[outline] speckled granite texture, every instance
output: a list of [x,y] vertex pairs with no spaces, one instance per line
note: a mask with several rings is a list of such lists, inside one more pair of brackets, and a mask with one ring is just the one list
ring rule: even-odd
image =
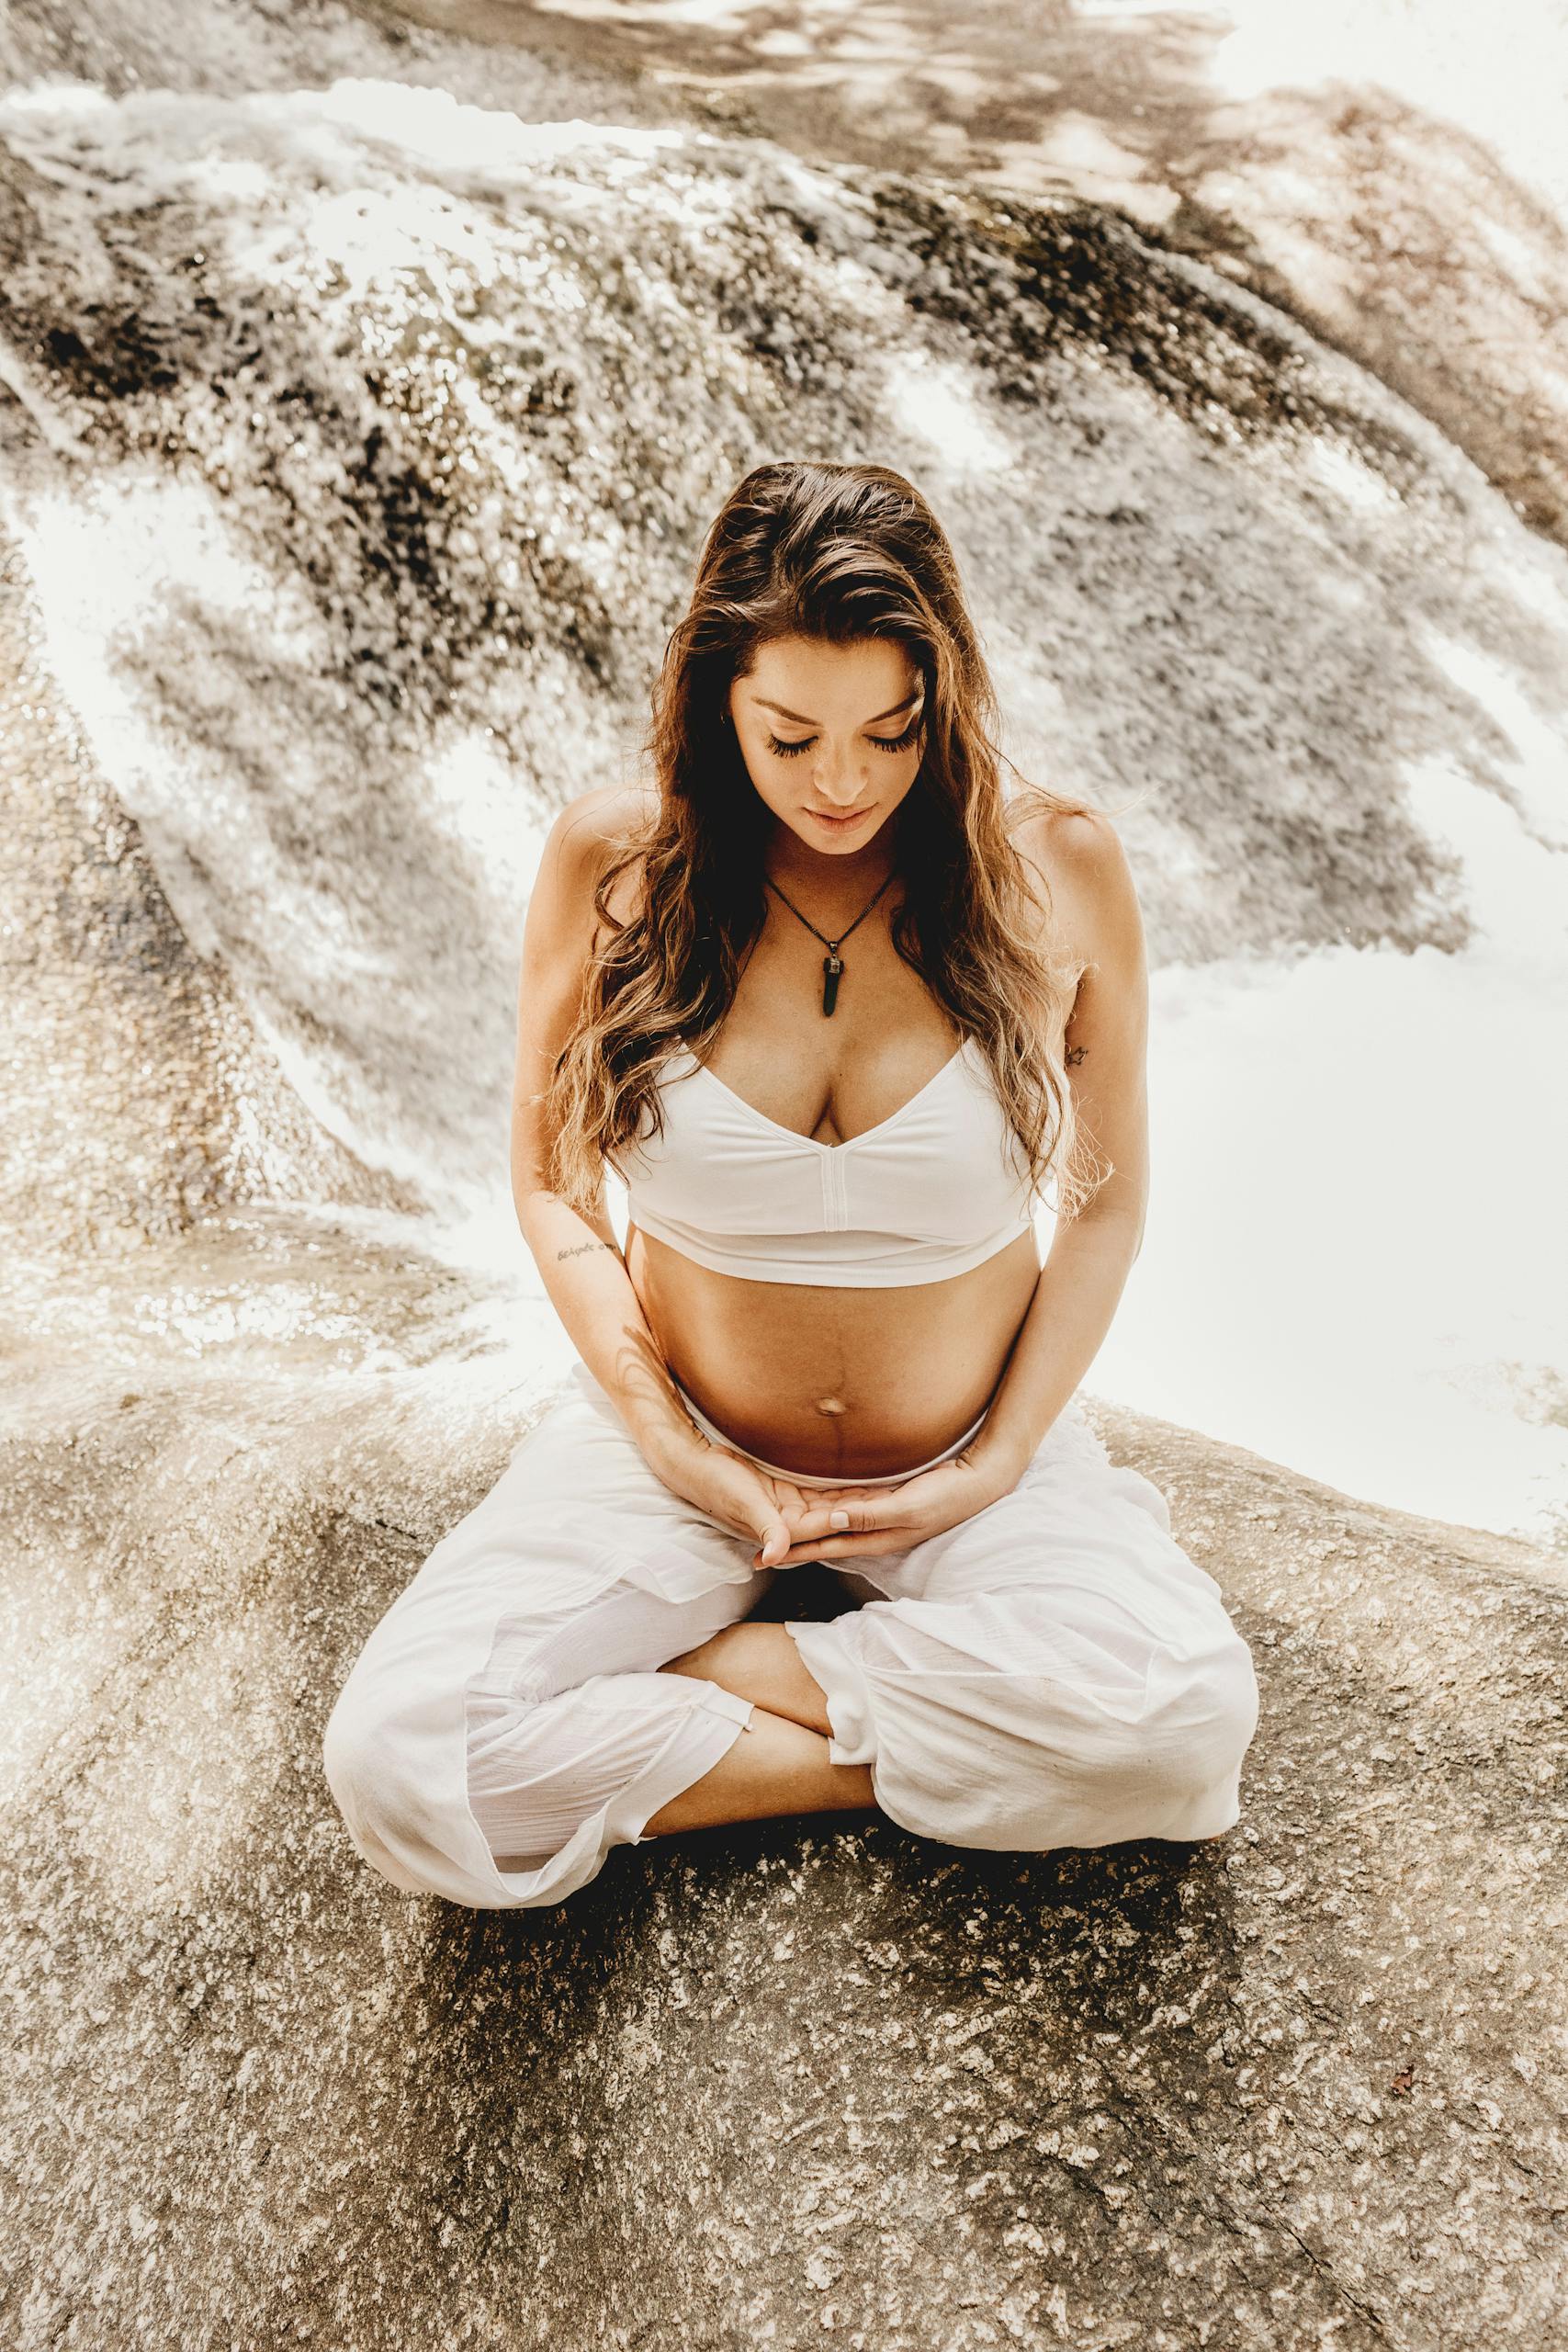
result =
[[[1280,276],[1253,197],[1193,183],[1162,244],[1115,213],[801,166],[761,144],[682,138],[628,183],[615,142],[521,155],[494,195],[445,164],[440,109],[400,108],[412,147],[356,121],[355,85],[395,74],[539,122],[660,120],[666,102],[415,34],[384,39],[329,0],[174,13],[164,0],[35,0],[0,25],[0,62],[101,83],[22,109],[3,156],[1,470],[54,583],[42,603],[0,517],[0,962],[6,1099],[0,1128],[0,1754],[6,1809],[0,1872],[0,2352],[804,2352],[807,2351],[1565,2352],[1563,1655],[1568,1576],[1561,1557],[1360,1504],[1212,1439],[1103,1408],[1111,1450],[1154,1477],[1255,1647],[1264,1701],[1237,1828],[1219,1843],[1011,1858],[928,1846],[875,1816],[771,1824],[626,1849],[558,1912],[484,1915],[399,1896],[354,1856],[321,1773],[321,1731],[358,1645],[435,1540],[485,1492],[543,1401],[537,1302],[434,1259],[418,1185],[488,1167],[502,1136],[518,916],[517,820],[612,772],[706,517],[745,463],[798,447],[917,465],[958,522],[1028,741],[1126,815],[1161,961],[1365,944],[1457,953],[1472,922],[1453,855],[1414,813],[1409,781],[1434,762],[1514,806],[1513,712],[1555,713],[1563,673],[1558,594],[1509,512],[1434,429],[1258,300]],[[1495,307],[1471,254],[1556,268],[1556,230],[1475,202],[1453,144],[1326,96],[1357,154],[1399,142],[1414,193],[1379,222],[1358,177],[1337,252],[1377,231],[1325,321],[1348,350],[1378,353],[1414,287],[1424,333],[1387,362],[1546,530],[1560,527],[1562,479],[1517,299]],[[347,305],[330,245],[458,218],[504,267],[390,276]],[[93,598],[151,532],[197,512],[265,578],[168,554],[160,592]],[[451,747],[498,730],[491,830],[453,830]],[[1269,205],[1300,215],[1295,103],[1262,155]],[[1439,306],[1417,192],[1465,226]],[[481,531],[455,527],[447,477],[480,484]],[[480,374],[452,373],[474,319],[496,321]],[[1390,300],[1346,324],[1338,299],[1389,275]],[[44,654],[51,624],[83,692],[70,707]],[[802,1571],[779,1603],[820,1611],[837,1596]],[[1252,294],[1183,259],[1184,240],[1254,280]],[[72,636],[94,607],[109,695]],[[516,603],[495,585],[525,540]]]
[[[555,1912],[491,1916],[398,1896],[352,1856],[319,1769],[321,1725],[356,1644],[446,1524],[489,1484],[534,1404],[412,1401],[390,1439],[384,1380],[326,1370],[308,1420],[290,1387],[268,1415],[265,1343],[236,1334],[232,1390],[209,1357],[198,1397],[152,1346],[138,1385],[62,1339],[33,1351],[7,1387],[3,1458],[13,1543],[8,1609],[10,1798],[6,1854],[5,2341],[47,2346],[617,2347],[637,2352],[840,2343],[872,2352],[968,2352],[971,2346],[1546,2347],[1564,2341],[1562,1664],[1568,1597],[1562,1567],[1526,1547],[1361,1506],[1238,1450],[1109,1408],[1095,1412],[1111,1450],[1154,1476],[1255,1645],[1265,1698],[1237,1830],[1213,1845],[981,1857],[925,1844],[874,1815],[769,1825],[618,1851],[595,1884]],[[303,1279],[307,1246],[276,1218],[234,1219],[145,1264],[146,1297],[199,1314],[267,1253],[278,1285]],[[321,1315],[395,1272],[315,1228],[307,1248]],[[820,1571],[800,1571],[789,1607],[835,1607]]]
[[[0,2342],[21,2352],[177,2352],[314,2343],[338,2352],[737,2352],[839,2342],[863,2352],[964,2352],[988,2346],[1231,2352],[1549,2352],[1564,2344],[1564,1567],[1527,1546],[1368,1508],[1211,1439],[1103,1408],[1105,1437],[1169,1494],[1178,1534],[1217,1576],[1258,1659],[1264,1699],[1237,1829],[1220,1843],[1012,1859],[931,1848],[875,1817],[774,1825],[626,1850],[560,1911],[490,1917],[400,1898],[353,1856],[320,1770],[321,1728],[359,1642],[431,1545],[488,1487],[542,1399],[508,1301],[429,1259],[392,1193],[310,1127],[165,910],[137,837],[66,735],[23,650],[12,667],[16,782],[3,839],[8,995],[39,1041],[7,1130],[1,1461],[6,1813],[0,1941],[7,2064],[0,2076]],[[787,1605],[831,1605],[804,1571]]]

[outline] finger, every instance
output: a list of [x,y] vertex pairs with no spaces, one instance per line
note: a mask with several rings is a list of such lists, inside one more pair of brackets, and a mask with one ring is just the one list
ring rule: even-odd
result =
[[880,1555],[908,1548],[906,1542],[886,1532],[862,1534],[834,1534],[829,1537],[796,1538],[784,1559],[772,1565],[787,1567],[814,1560],[827,1563]]
[[784,1517],[778,1514],[764,1514],[754,1521],[752,1531],[759,1541],[753,1565],[760,1567],[777,1566],[783,1565],[792,1546],[795,1532]]
[[828,1532],[831,1510],[846,1507],[847,1499],[837,1492],[817,1489],[807,1492],[780,1481],[771,1481],[770,1485],[773,1498],[792,1533],[806,1532]]
[[880,1532],[892,1532],[904,1522],[899,1510],[880,1497],[874,1500],[834,1497],[807,1507],[801,1516],[796,1534],[828,1536],[838,1533],[868,1534]]
[[755,1547],[752,1556],[753,1568],[781,1566],[794,1532],[790,1521],[769,1490],[759,1490],[759,1482],[748,1479],[739,1494],[731,1485],[721,1499],[716,1499],[712,1513],[738,1533],[750,1536]]
[[808,1500],[797,1487],[785,1480],[772,1478],[765,1481],[767,1492],[779,1513],[791,1528],[796,1525],[816,1499],[815,1495]]
[[816,1498],[807,1498],[797,1490],[790,1490],[780,1498],[781,1509],[787,1522],[793,1526],[804,1520],[816,1506]]

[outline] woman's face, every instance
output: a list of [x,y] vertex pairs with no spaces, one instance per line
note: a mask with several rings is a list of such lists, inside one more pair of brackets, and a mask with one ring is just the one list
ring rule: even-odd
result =
[[750,672],[731,681],[728,707],[746,768],[758,793],[774,816],[811,849],[827,855],[849,856],[870,842],[912,788],[923,752],[921,678],[914,662],[897,640],[871,638],[846,644],[793,636],[766,641],[756,650]]

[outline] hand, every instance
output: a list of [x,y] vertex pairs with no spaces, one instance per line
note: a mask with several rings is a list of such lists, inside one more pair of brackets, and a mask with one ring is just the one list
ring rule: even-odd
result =
[[786,1476],[766,1472],[737,1452],[710,1441],[702,1431],[661,1426],[644,1434],[640,1446],[649,1465],[671,1490],[727,1528],[754,1540],[753,1568],[775,1567],[821,1556],[820,1540],[829,1532],[829,1509],[840,1508],[836,1493],[831,1506],[823,1499],[826,1490],[804,1489]]
[[[829,1561],[905,1551],[960,1523],[1014,1489],[1024,1466],[996,1450],[969,1449],[896,1485],[852,1485],[807,1490],[828,1529],[825,1536],[816,1533],[817,1521],[773,1565],[789,1567],[807,1558]],[[832,1519],[842,1514],[842,1529],[834,1529]]]

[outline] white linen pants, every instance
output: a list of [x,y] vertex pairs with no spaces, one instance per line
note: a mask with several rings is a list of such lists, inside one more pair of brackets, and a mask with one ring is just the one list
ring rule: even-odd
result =
[[[754,1544],[673,1494],[653,1473],[605,1392],[580,1359],[491,1492],[443,1538],[374,1628],[340,1692],[323,1734],[325,1776],[357,1852],[397,1888],[479,1908],[556,1905],[595,1877],[613,1846],[642,1842],[648,1818],[705,1773],[744,1731],[752,1702],[660,1666],[750,1613],[784,1569],[752,1569]],[[1075,1402],[1056,1419],[1013,1490],[952,1529],[905,1550],[835,1565],[846,1589],[873,1596],[830,1623],[787,1623],[805,1665],[824,1690],[833,1762],[869,1766],[877,1805],[908,1830],[951,1846],[1036,1851],[1143,1838],[1205,1838],[1237,1822],[1240,1766],[1258,1723],[1258,1696],[1249,1648],[1228,1617],[1217,1582],[1172,1539],[1165,1498],[1141,1473],[1115,1466]]]

